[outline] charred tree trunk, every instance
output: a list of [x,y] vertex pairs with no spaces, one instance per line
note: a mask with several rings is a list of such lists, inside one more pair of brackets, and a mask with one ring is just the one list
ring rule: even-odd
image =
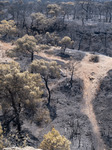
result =
[[111,11],[109,14],[109,23],[111,23],[112,17]]
[[74,70],[74,66],[72,69],[70,81],[70,86],[72,89],[73,83],[73,78]]
[[34,52],[31,52],[31,63],[34,59]]
[[19,134],[21,134],[21,129],[20,116],[18,112],[16,120],[17,124],[17,129]]
[[104,35],[104,40],[105,48],[107,48],[107,32],[105,32]]
[[51,93],[50,89],[48,85],[48,77],[46,78],[42,78],[44,79],[46,88],[48,92],[48,101],[47,106],[51,105],[50,104],[51,98]]
[[79,42],[78,49],[79,51],[80,49],[83,38],[84,35],[82,34]]
[[92,34],[90,32],[89,38],[89,42],[88,47],[89,45],[89,51],[91,51],[92,38]]
[[20,113],[21,109],[20,108],[20,103],[19,106],[19,110],[17,109],[14,98],[14,94],[9,90],[8,90],[11,98],[12,106],[14,110],[16,122],[18,133],[21,134],[21,128],[20,117]]

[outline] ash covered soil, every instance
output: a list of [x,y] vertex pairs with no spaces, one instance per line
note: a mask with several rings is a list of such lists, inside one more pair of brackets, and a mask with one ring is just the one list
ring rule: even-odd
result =
[[[87,52],[83,52],[75,50],[76,51],[67,50],[66,55],[70,57],[64,58],[57,54],[60,52],[60,48],[51,47],[51,49],[47,51],[43,51],[35,55],[35,59],[56,60],[61,66],[61,75],[60,79],[56,80],[50,81],[50,88],[52,92],[52,97],[50,109],[51,121],[47,126],[42,127],[38,127],[36,124],[28,122],[25,119],[23,126],[23,130],[28,131],[32,139],[29,143],[29,145],[36,147],[39,145],[43,138],[43,135],[49,131],[54,126],[58,131],[72,142],[71,146],[71,150],[111,150],[112,148],[112,107],[111,103],[112,93],[111,95],[112,87],[112,82],[111,84],[112,78],[112,58],[102,55],[96,54],[98,55],[91,54]],[[10,43],[6,43],[0,42],[0,63],[10,62],[13,58],[7,57],[5,52],[14,47]],[[23,70],[27,68],[27,67],[30,62],[30,58],[26,57],[19,57],[14,59],[19,62]],[[75,67],[73,82],[72,88],[70,86],[70,77],[71,73],[68,68],[68,64],[71,59],[75,61],[74,65]],[[98,57],[98,62],[93,58]]]

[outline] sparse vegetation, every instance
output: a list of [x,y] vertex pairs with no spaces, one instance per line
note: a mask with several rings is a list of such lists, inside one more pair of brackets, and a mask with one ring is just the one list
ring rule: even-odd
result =
[[92,55],[89,61],[94,63],[98,63],[99,61],[99,56],[95,55]]
[[[111,95],[112,57],[112,2],[104,0],[65,0],[61,1],[53,0],[0,0],[0,123],[0,150],[2,146],[9,147],[15,146],[20,147],[29,146],[36,147],[40,147],[44,150],[77,150],[94,150],[112,149],[111,117],[110,113],[112,109],[110,103]],[[52,131],[48,132],[51,127],[53,123],[57,129],[53,128]],[[42,135],[45,135],[43,142],[42,139]],[[61,131],[62,137],[58,131]],[[108,77],[106,75],[108,71]]]

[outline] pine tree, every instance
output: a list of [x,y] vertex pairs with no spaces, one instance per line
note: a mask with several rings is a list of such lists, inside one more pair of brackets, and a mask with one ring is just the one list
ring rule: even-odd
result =
[[49,78],[54,78],[59,77],[60,73],[60,67],[57,63],[57,62],[54,61],[50,62],[43,60],[34,60],[30,66],[30,72],[35,73],[39,73],[44,81],[45,82],[45,86],[48,92],[48,104],[47,104],[49,107],[51,98],[51,93],[50,89],[48,85]]
[[3,37],[8,38],[6,37],[10,37],[16,34],[17,32],[16,24],[15,24],[14,20],[5,21],[7,20],[2,20],[0,26],[0,33],[2,36]]
[[70,150],[70,144],[72,143],[63,136],[61,136],[59,132],[54,128],[53,127],[52,131],[48,132],[45,136],[44,134],[44,140],[41,142],[40,147],[41,149],[46,150]]
[[66,36],[63,38],[62,39],[60,42],[61,46],[64,51],[64,53],[67,47],[71,47],[74,43],[71,39],[70,37]]
[[16,48],[15,49],[16,53],[20,52],[23,53],[27,53],[31,55],[31,61],[33,61],[34,57],[34,52],[37,51],[36,44],[37,41],[34,36],[24,35],[26,36],[22,36],[24,37],[18,39],[16,42]]
[[57,17],[61,10],[61,7],[59,5],[55,4],[48,4],[47,6],[47,10],[49,14],[53,17],[56,16]]
[[13,63],[5,65],[1,64],[0,67],[0,98],[2,105],[3,116],[4,115],[5,115],[4,124],[7,125],[11,123],[12,121],[16,125],[18,132],[21,133],[22,117],[25,117],[26,115],[33,118],[38,112],[38,108],[42,108],[41,106],[43,90],[42,91],[43,84],[41,78],[42,77],[38,74],[32,74],[26,71],[27,72],[22,72],[21,73],[19,64],[15,62],[11,62]]

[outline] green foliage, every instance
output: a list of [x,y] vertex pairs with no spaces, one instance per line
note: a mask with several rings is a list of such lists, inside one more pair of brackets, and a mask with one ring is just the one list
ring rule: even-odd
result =
[[45,135],[44,136],[44,140],[41,142],[40,147],[41,149],[46,150],[70,150],[70,144],[72,143],[63,136],[61,136],[59,132],[54,128],[53,128],[51,132],[49,132]]
[[34,119],[36,124],[39,126],[44,125],[42,124],[47,124],[51,121],[49,111],[46,109],[38,108],[38,112]]
[[43,14],[39,12],[40,13],[32,13],[31,16],[32,20],[36,21],[36,23],[40,24],[45,23],[46,16]]
[[31,31],[35,32],[34,31],[37,33],[35,30],[36,29],[38,31],[40,31],[38,32],[43,34],[44,32],[44,35],[46,31],[52,27],[53,27],[56,22],[56,17],[51,18],[47,18],[44,14],[40,13],[33,13],[31,14],[32,22],[32,29],[35,29]]
[[21,124],[22,122],[21,117],[26,116],[32,116],[32,120],[34,115],[35,118],[38,112],[38,107],[42,109],[41,105],[42,99],[41,99],[43,92],[42,87],[43,89],[43,84],[41,80],[41,78],[39,74],[32,74],[26,71],[27,72],[22,72],[21,73],[19,64],[15,62],[10,63],[12,64],[8,64],[0,65],[0,97],[2,105],[2,109],[3,113],[7,119],[5,120],[4,118],[4,122],[15,122],[16,127],[17,125],[17,130],[20,131],[21,129]]
[[48,106],[50,105],[51,95],[50,89],[48,85],[48,82],[49,78],[54,78],[59,77],[60,73],[60,68],[59,70],[60,66],[56,64],[58,63],[54,61],[50,62],[43,60],[34,60],[30,66],[30,72],[35,73],[39,73],[44,81],[45,82],[45,86],[47,90],[48,94],[48,101],[47,106]]
[[42,43],[43,37],[43,35],[42,34],[38,34],[38,32],[35,36],[36,41],[37,39],[38,44]]
[[71,47],[74,43],[71,39],[70,37],[66,36],[60,41],[60,43],[62,47],[62,50],[63,48],[65,53],[65,49],[68,47]]
[[39,44],[45,44],[49,46],[51,45],[55,46],[58,45],[60,37],[59,39],[59,37],[57,33],[55,32],[51,33],[47,32],[44,34],[36,34],[35,37],[37,40]]
[[49,44],[54,45],[58,45],[59,39],[58,35],[55,33],[55,32],[50,34],[49,32],[46,32],[45,36],[46,40],[46,43]]
[[2,127],[0,122],[0,150],[2,150],[3,146],[3,132]]
[[0,31],[1,35],[7,37],[11,37],[17,33],[17,30],[14,20],[8,20],[10,21],[2,20],[0,26]]
[[48,4],[47,7],[48,13],[52,16],[56,16],[57,17],[61,9],[61,7],[59,5],[55,4]]
[[33,21],[33,27],[37,27],[40,31],[44,31],[48,24],[48,20],[44,14],[40,13],[33,13],[32,12],[31,17]]
[[36,40],[33,36],[26,35],[24,36],[23,37],[18,39],[16,42],[16,46],[15,50],[18,54],[18,52],[24,53],[28,53],[31,54],[31,62],[33,59],[34,55],[34,51],[37,51],[36,44],[37,41]]
[[50,77],[50,78],[54,78],[59,77],[60,71],[59,70],[60,66],[58,65],[56,61],[51,61],[51,62],[43,60],[34,60],[30,66],[30,71],[33,73],[41,73],[39,74],[43,77],[41,78],[46,78],[46,79]]

